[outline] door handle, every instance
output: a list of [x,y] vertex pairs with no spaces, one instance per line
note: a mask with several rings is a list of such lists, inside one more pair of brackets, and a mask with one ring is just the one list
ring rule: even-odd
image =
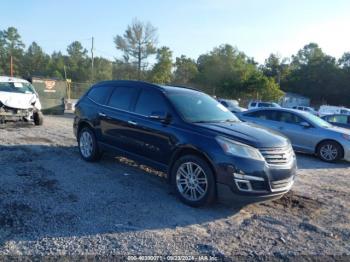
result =
[[136,126],[137,124],[137,122],[129,120],[128,123],[128,124]]
[[106,117],[106,114],[99,112],[98,115],[102,117]]

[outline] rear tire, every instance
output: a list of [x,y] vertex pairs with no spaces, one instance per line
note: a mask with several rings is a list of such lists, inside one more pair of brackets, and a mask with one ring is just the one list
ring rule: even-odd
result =
[[94,133],[91,128],[85,127],[79,132],[78,137],[78,145],[80,154],[83,159],[88,162],[95,162],[101,159],[101,154],[99,150],[97,141]]
[[198,207],[207,205],[213,203],[216,199],[216,187],[215,180],[213,172],[207,162],[203,159],[197,156],[193,155],[187,155],[178,159],[175,163],[172,169],[171,175],[172,185],[175,192],[179,199],[184,203],[190,206],[194,207]]
[[328,162],[335,162],[340,160],[343,156],[343,150],[342,146],[338,143],[334,141],[324,141],[318,146],[317,150],[317,154],[319,158],[323,161]]
[[41,125],[43,125],[43,122],[44,118],[42,112],[38,111],[39,112],[34,112],[33,115],[34,124],[38,126]]

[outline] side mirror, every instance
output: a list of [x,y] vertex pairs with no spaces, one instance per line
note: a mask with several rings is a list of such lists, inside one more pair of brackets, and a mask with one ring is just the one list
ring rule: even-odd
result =
[[156,112],[152,112],[150,116],[148,117],[151,119],[164,123],[168,124],[169,122],[170,124],[171,119],[171,115],[169,113],[157,111]]
[[312,126],[307,122],[301,122],[300,125],[305,128],[309,128]]

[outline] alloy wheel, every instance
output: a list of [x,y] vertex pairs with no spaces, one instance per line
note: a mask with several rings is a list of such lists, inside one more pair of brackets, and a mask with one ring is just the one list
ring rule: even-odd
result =
[[89,158],[91,156],[93,149],[93,141],[92,137],[90,133],[86,131],[83,131],[80,136],[79,144],[80,148],[80,150],[82,154],[85,158]]
[[336,159],[338,155],[338,151],[337,149],[334,145],[330,144],[326,144],[322,146],[320,150],[321,157],[328,161],[332,161]]
[[198,201],[204,197],[208,189],[208,181],[207,176],[203,169],[197,164],[192,162],[186,162],[181,164],[177,171],[176,176],[176,185],[181,195],[188,200],[193,201]]

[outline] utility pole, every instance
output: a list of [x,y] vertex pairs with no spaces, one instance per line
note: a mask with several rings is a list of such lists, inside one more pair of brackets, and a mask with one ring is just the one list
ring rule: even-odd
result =
[[94,37],[92,37],[91,40],[92,40],[91,45],[91,81],[93,84],[94,80],[94,51],[93,53],[94,49]]
[[10,74],[12,78],[13,76],[13,72],[14,74],[13,69],[13,58],[11,54],[10,59]]
[[64,64],[63,70],[64,68],[64,72],[65,80],[67,80],[66,66]]

